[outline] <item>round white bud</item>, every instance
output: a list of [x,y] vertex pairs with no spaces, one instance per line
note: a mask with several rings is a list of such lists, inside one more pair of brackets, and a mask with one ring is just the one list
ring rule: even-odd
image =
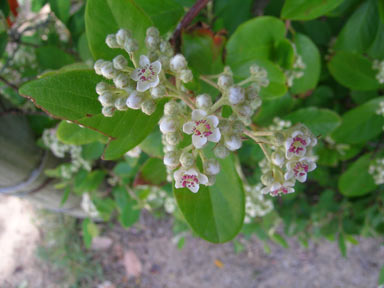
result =
[[101,71],[102,76],[108,79],[112,79],[116,76],[117,72],[114,68],[112,62],[106,61],[102,64]]
[[271,170],[269,170],[269,171],[263,174],[260,179],[263,185],[268,186],[275,182],[275,180],[273,176],[273,174]]
[[194,165],[195,161],[193,154],[188,152],[183,152],[180,156],[180,162],[183,167],[187,169]]
[[174,151],[170,151],[170,152],[165,153],[163,160],[165,166],[169,167],[173,169],[176,168],[179,164],[179,152]]
[[176,115],[180,113],[180,107],[178,103],[174,101],[168,101],[164,106],[164,115],[171,116]]
[[107,35],[106,39],[106,43],[108,47],[113,48],[118,48],[120,47],[117,41],[116,36],[115,34],[110,34],[108,35]]
[[215,159],[208,159],[208,160],[204,162],[204,170],[207,175],[217,175],[220,171],[220,166],[219,162]]
[[208,181],[207,186],[213,186],[215,184],[216,180],[216,175],[207,175]]
[[158,49],[159,45],[159,38],[157,37],[151,36],[147,36],[145,39],[145,43],[147,48],[150,50],[154,50]]
[[174,72],[178,72],[186,68],[187,64],[187,62],[185,58],[182,54],[178,54],[171,58],[170,63],[170,69]]
[[221,144],[217,145],[214,149],[214,153],[216,157],[222,159],[226,158],[229,154],[229,151],[228,150],[224,145]]
[[245,100],[244,89],[240,87],[236,86],[232,86],[229,90],[228,99],[231,104],[236,105],[243,102]]
[[173,56],[173,51],[172,47],[168,41],[161,40],[160,45],[160,49],[161,53],[167,57],[168,58]]
[[271,154],[271,159],[273,164],[281,168],[283,167],[285,160],[284,154],[280,152],[276,152],[276,151]]
[[142,112],[148,115],[150,115],[154,113],[156,109],[156,103],[151,99],[147,99],[141,104],[141,108]]
[[120,47],[123,47],[126,41],[131,38],[131,33],[128,31],[124,29],[120,29],[116,34],[116,38],[117,42]]
[[147,28],[146,33],[147,36],[159,37],[160,35],[160,34],[159,30],[155,27],[151,26],[152,27]]
[[130,38],[126,40],[124,44],[124,49],[127,53],[136,52],[134,51],[138,50],[138,44],[136,40]]
[[240,115],[244,117],[251,117],[253,115],[253,111],[251,107],[249,106],[251,105],[246,104],[242,104],[241,106],[240,104],[237,110]]
[[97,60],[94,64],[94,69],[96,73],[96,74],[101,75],[102,75],[102,74],[101,70],[103,65],[105,61],[106,60],[101,59]]
[[99,82],[96,86],[96,92],[99,96],[100,95],[105,92],[109,90],[109,85],[107,83],[103,82]]
[[122,70],[126,68],[128,66],[128,62],[126,58],[122,55],[117,55],[113,60],[113,64],[114,68],[118,70]]
[[180,133],[176,132],[170,132],[172,133],[167,133],[166,136],[166,140],[168,144],[174,146],[180,143],[182,139],[182,135],[181,137]]
[[211,107],[212,105],[212,99],[210,95],[206,94],[201,94],[196,97],[196,104],[197,108],[202,109],[207,109]]
[[176,121],[170,117],[168,117],[166,116],[161,119],[159,124],[161,132],[164,134],[165,134],[177,131],[176,130]]
[[157,99],[163,97],[165,95],[166,91],[164,86],[160,85],[157,86],[150,89],[152,90],[150,92],[153,99]]
[[106,107],[103,107],[102,110],[102,114],[106,117],[112,117],[114,112],[114,107],[110,106]]
[[103,105],[101,106],[112,106],[114,102],[114,95],[108,91],[104,91],[98,98],[99,102]]
[[233,80],[232,76],[226,75],[220,75],[218,79],[217,83],[220,88],[224,90],[227,89],[233,85]]
[[243,133],[243,132],[245,128],[244,124],[240,121],[234,121],[231,127],[232,127],[232,129],[233,133],[238,135]]
[[185,69],[180,71],[180,75],[179,76],[181,80],[185,83],[191,82],[193,79],[193,75],[192,71],[188,69]]
[[250,101],[250,105],[254,111],[255,110],[257,109],[262,105],[262,101],[260,97],[258,97]]
[[129,85],[130,79],[128,75],[124,73],[119,73],[113,80],[114,83],[117,88],[122,89],[126,88]]
[[242,142],[240,137],[235,135],[231,135],[233,136],[226,137],[225,142],[224,140],[224,144],[230,151],[234,151],[237,150],[242,146]]
[[140,93],[139,95],[137,91],[133,91],[129,96],[127,99],[126,104],[129,108],[136,110],[140,109],[141,107],[141,103],[143,99]]
[[116,109],[120,111],[124,111],[128,109],[127,104],[126,106],[126,102],[127,98],[125,97],[121,97],[119,98],[115,101],[115,105]]

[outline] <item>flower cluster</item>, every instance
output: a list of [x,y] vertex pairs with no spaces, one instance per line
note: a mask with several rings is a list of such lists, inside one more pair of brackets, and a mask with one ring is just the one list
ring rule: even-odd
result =
[[271,140],[273,141],[274,145],[270,146],[273,152],[267,157],[267,159],[259,163],[260,166],[263,173],[261,180],[265,186],[262,190],[263,194],[270,194],[271,196],[275,196],[292,193],[294,192],[294,185],[296,181],[303,182],[307,181],[307,174],[316,168],[315,157],[313,154],[312,149],[317,143],[317,139],[305,125],[296,125],[291,128],[281,132],[275,133]]
[[89,171],[91,170],[91,163],[83,158],[81,154],[82,150],[81,146],[69,145],[60,142],[56,135],[56,129],[46,129],[43,133],[42,138],[44,145],[49,148],[54,155],[59,158],[64,158],[67,153],[69,153],[71,157],[71,161],[70,165],[61,165],[61,176],[67,179],[71,178],[71,176],[82,168]]
[[83,195],[82,193],[82,198],[81,207],[83,210],[89,217],[94,218],[100,218],[100,214],[95,205],[92,201],[91,197],[90,197],[89,193],[84,193]]
[[167,192],[158,187],[152,186],[154,187],[151,187],[141,186],[140,189],[148,189],[151,191],[150,192],[146,198],[148,205],[152,208],[164,207],[164,209],[167,213],[172,214],[176,209],[176,200],[172,197],[167,194]]
[[302,57],[298,54],[296,47],[294,44],[292,44],[294,49],[295,56],[295,60],[292,69],[288,70],[285,71],[285,73],[287,84],[288,87],[292,87],[295,79],[298,79],[304,76],[304,70],[306,69],[306,65],[303,61]]
[[380,84],[383,84],[384,82],[384,61],[374,60],[372,68],[375,70],[378,70],[378,72],[376,76],[376,78]]
[[262,187],[263,187],[261,183],[253,186],[246,185],[245,187],[246,195],[245,214],[244,223],[251,223],[252,219],[256,217],[261,217],[267,214],[273,210],[273,204],[270,199],[266,199],[262,192]]
[[379,159],[375,159],[373,163],[371,164],[369,168],[369,172],[372,176],[373,177],[376,184],[379,185],[384,184],[384,158],[377,158]]

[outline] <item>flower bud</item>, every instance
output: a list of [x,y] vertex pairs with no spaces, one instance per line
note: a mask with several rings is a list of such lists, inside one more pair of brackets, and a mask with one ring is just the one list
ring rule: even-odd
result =
[[141,108],[142,112],[148,115],[150,115],[154,113],[156,109],[156,103],[151,99],[147,99],[141,104]]
[[222,159],[226,158],[229,154],[229,151],[228,150],[224,145],[221,144],[217,145],[214,149],[214,153],[216,157]]
[[130,79],[127,74],[123,73],[119,73],[113,80],[114,83],[117,88],[122,89],[126,88],[129,85]]
[[146,47],[150,50],[154,50],[158,49],[159,44],[160,40],[158,37],[151,36],[147,36],[145,40]]
[[169,42],[167,41],[161,40],[160,45],[160,52],[168,58],[173,56],[173,50]]
[[284,154],[280,152],[276,152],[276,151],[271,154],[271,159],[273,164],[281,168],[283,167],[285,160]]
[[152,26],[150,27],[146,30],[146,34],[147,36],[158,37],[156,38],[160,37],[160,33],[158,29],[155,27]]
[[255,110],[259,108],[261,106],[262,102],[261,98],[259,97],[256,98],[250,101],[250,105],[253,110]]
[[106,43],[109,48],[119,48],[120,46],[117,41],[116,36],[115,34],[111,34],[107,35],[106,39]]
[[98,98],[99,102],[103,105],[101,106],[112,106],[114,101],[114,95],[110,92],[108,91],[104,91]]
[[167,102],[164,106],[164,115],[171,116],[176,115],[180,113],[180,108],[178,103],[174,101],[169,101],[171,102]]
[[164,87],[165,86],[159,85],[157,86],[152,88],[150,92],[153,99],[157,99],[163,97],[165,95],[166,91]]
[[202,109],[207,109],[211,107],[212,105],[212,99],[210,95],[206,94],[201,94],[196,97],[196,104],[197,108]]
[[269,170],[269,171],[263,174],[260,179],[263,185],[268,186],[275,182],[275,180],[273,176],[273,174],[271,170]]
[[131,37],[131,33],[128,31],[124,29],[120,29],[116,34],[116,40],[119,46],[122,47],[124,46],[126,41]]
[[251,107],[246,102],[245,104],[239,105],[237,111],[241,116],[246,117],[251,117],[253,115],[253,111]]
[[233,133],[238,135],[242,134],[245,128],[244,124],[240,121],[234,121],[232,125],[232,129]]
[[134,51],[138,50],[138,42],[137,44],[136,40],[130,38],[126,40],[124,44],[124,49],[127,53],[136,52]]
[[104,61],[104,62],[101,67],[101,73],[103,76],[104,77],[108,79],[112,79],[116,76],[117,72],[114,68],[112,62]]
[[233,80],[232,76],[228,75],[220,75],[217,82],[218,86],[222,89],[225,90],[232,86],[233,84]]
[[141,94],[138,94],[137,91],[133,91],[129,96],[127,99],[126,104],[128,107],[135,110],[140,109],[142,100],[142,98]]
[[205,185],[209,186],[213,186],[215,184],[216,180],[216,175],[206,175],[208,179],[208,183]]
[[102,114],[106,117],[112,117],[114,112],[114,107],[110,106],[106,107],[103,107],[102,110]]
[[119,98],[115,101],[115,105],[116,109],[120,111],[124,111],[128,109],[127,104],[126,106],[126,102],[127,98],[125,97],[121,97]]
[[185,70],[181,70],[180,75],[181,76],[179,76],[181,80],[185,83],[191,82],[193,80],[193,76],[192,71],[188,69],[183,69]]
[[165,153],[163,161],[165,166],[172,168],[172,169],[176,168],[179,164],[179,152],[173,151]]
[[224,144],[230,151],[234,151],[237,150],[242,146],[242,142],[240,137],[235,135],[231,135],[233,136],[226,137],[225,142],[224,140]]
[[180,143],[182,139],[182,135],[181,137],[180,133],[176,132],[170,132],[172,133],[167,133],[166,136],[166,140],[168,144],[174,146]]
[[122,70],[126,68],[128,66],[128,62],[126,58],[122,55],[117,55],[113,60],[113,64],[114,68],[118,70]]
[[182,54],[178,54],[171,58],[170,63],[170,69],[174,72],[178,72],[186,68],[187,64],[187,62],[185,58]]
[[236,105],[243,102],[245,100],[244,89],[240,87],[236,86],[231,86],[233,87],[229,88],[229,93],[228,98],[230,103],[234,105]]
[[180,157],[180,162],[183,167],[187,169],[194,165],[195,161],[194,156],[193,157],[192,153],[187,152],[183,152]]
[[102,75],[102,74],[101,70],[104,63],[105,62],[106,62],[105,60],[101,59],[97,60],[94,64],[94,69],[96,73],[96,74],[101,75]]
[[99,82],[96,86],[96,92],[99,96],[100,95],[105,92],[109,90],[109,85],[107,83],[103,82]]
[[161,132],[164,134],[177,131],[176,130],[176,121],[170,117],[169,117],[166,116],[161,119],[159,124]]
[[220,171],[220,166],[219,162],[215,159],[208,159],[208,160],[204,162],[204,170],[207,175],[217,175]]

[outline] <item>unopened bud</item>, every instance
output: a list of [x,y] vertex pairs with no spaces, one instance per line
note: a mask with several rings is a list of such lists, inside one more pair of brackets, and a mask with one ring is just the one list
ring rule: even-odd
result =
[[194,165],[195,160],[193,154],[188,152],[183,152],[180,157],[180,162],[183,167],[187,169]]
[[210,95],[206,94],[201,94],[196,97],[196,104],[197,108],[202,109],[207,109],[211,107],[212,105],[212,99]]
[[180,75],[180,80],[181,80],[185,83],[191,82],[193,80],[193,76],[192,71],[188,69],[183,69],[185,70],[181,70]]
[[121,97],[119,98],[115,101],[115,105],[116,109],[120,111],[124,111],[128,109],[127,104],[126,106],[126,102],[127,98],[125,97]]
[[120,89],[124,89],[125,88],[129,85],[130,79],[127,74],[123,73],[119,73],[113,80],[116,87]]
[[96,92],[99,96],[100,95],[105,92],[109,90],[109,85],[107,83],[103,82],[99,82],[96,86]]
[[240,137],[235,135],[231,135],[233,136],[226,137],[225,142],[224,140],[224,145],[231,151],[239,150],[238,149],[242,147],[242,142]]
[[208,160],[204,162],[204,170],[207,175],[217,175],[220,171],[220,166],[219,162],[215,159],[208,159]]
[[172,133],[167,133],[166,136],[166,140],[168,144],[174,146],[180,143],[182,139],[182,135],[181,137],[180,133],[176,132],[170,132]]
[[176,130],[176,121],[170,117],[168,117],[166,116],[161,119],[159,124],[161,132],[164,134],[165,134],[177,131]]
[[114,102],[114,97],[112,93],[107,91],[104,91],[98,98],[99,102],[103,105],[101,106],[112,106]]
[[233,85],[233,80],[232,76],[226,75],[220,75],[217,83],[220,88],[224,90],[227,89]]
[[178,54],[171,58],[170,63],[170,69],[174,72],[178,72],[186,68],[187,64],[187,62],[185,58],[182,54]]
[[281,168],[283,167],[285,160],[284,154],[280,152],[276,152],[276,151],[271,154],[271,159],[273,164]]
[[122,70],[126,68],[128,66],[128,62],[126,58],[122,55],[117,55],[113,60],[113,64],[114,68],[118,70]]
[[217,145],[214,149],[214,153],[216,157],[222,159],[226,158],[229,154],[229,151],[228,150],[224,145],[221,144]]
[[157,86],[151,89],[151,92],[150,92],[153,99],[157,99],[162,97],[164,96],[166,91],[164,86],[160,85]]
[[137,91],[133,91],[129,96],[127,99],[126,104],[128,107],[135,110],[140,109],[142,100],[142,98],[141,94],[138,94]]
[[106,117],[112,117],[114,112],[114,107],[110,106],[106,107],[103,107],[102,110],[102,114]]
[[117,72],[114,68],[112,62],[104,61],[101,68],[101,73],[104,77],[108,79],[112,79],[116,76]]
[[269,172],[263,174],[260,179],[263,185],[268,186],[275,182],[275,180],[273,176],[273,174],[271,170],[267,171]]
[[164,107],[164,115],[171,116],[176,115],[180,113],[180,107],[178,103],[174,101],[169,101],[171,102],[167,102]]
[[138,42],[137,44],[136,40],[129,38],[129,40],[128,38],[124,44],[124,49],[127,53],[136,52],[134,51],[138,50]]
[[229,90],[229,93],[228,98],[230,103],[234,105],[236,105],[243,102],[245,100],[244,89],[240,87],[236,86],[232,86]]
[[172,168],[172,169],[176,168],[179,164],[179,152],[174,151],[170,151],[170,152],[165,153],[163,161],[165,166]]
[[249,104],[242,104],[244,105],[240,105],[237,110],[240,115],[244,117],[251,117],[253,115],[253,111]]
[[159,30],[155,27],[152,26],[150,27],[146,30],[146,35],[148,36],[159,37],[160,35],[160,34]]
[[124,46],[126,41],[131,37],[131,33],[128,31],[124,29],[120,29],[116,34],[116,39],[119,46],[122,47]]
[[208,181],[207,186],[213,186],[215,184],[216,180],[216,175],[207,175]]
[[156,103],[151,99],[147,99],[141,104],[141,108],[142,112],[148,115],[150,115],[154,113],[156,109]]
[[110,34],[108,35],[107,35],[106,39],[106,43],[108,47],[113,48],[119,48],[120,46],[117,41],[116,36],[115,34]]
[[101,59],[97,60],[94,64],[94,69],[96,73],[96,74],[101,75],[102,75],[102,74],[101,70],[103,65],[105,61],[106,60]]

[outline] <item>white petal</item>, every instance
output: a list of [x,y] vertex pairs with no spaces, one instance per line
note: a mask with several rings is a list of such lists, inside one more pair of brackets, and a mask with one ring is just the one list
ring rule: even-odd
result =
[[195,123],[192,121],[190,121],[186,123],[183,126],[183,132],[190,135],[191,134],[193,133],[193,129],[195,128]]
[[204,185],[208,184],[208,177],[205,175],[201,173],[199,173],[198,177],[199,183]]
[[210,123],[213,127],[217,127],[218,123],[219,125],[219,121],[218,117],[217,117],[214,115],[210,115],[205,118],[210,122]]
[[287,171],[284,175],[285,180],[286,180],[290,179],[294,177],[294,175],[293,171]]
[[315,162],[310,162],[308,163],[309,169],[308,167],[308,172],[310,172],[316,169],[317,166]]
[[214,130],[213,128],[212,134],[208,136],[208,141],[215,142],[215,143],[219,142],[221,138],[221,134],[219,128],[215,128]]
[[196,169],[192,168],[191,169],[187,169],[189,170],[185,171],[184,175],[185,174],[198,176],[198,171],[197,173]]
[[162,133],[167,134],[165,133],[175,132],[176,130],[176,126],[174,120],[170,118],[166,117],[165,117],[160,120],[160,129]]
[[191,192],[196,193],[198,192],[199,188],[199,184],[195,184],[194,186],[187,187]]
[[263,187],[265,188],[261,189],[261,193],[264,194],[268,194],[270,191],[271,190],[270,187],[266,186],[268,187]]
[[161,63],[160,61],[156,61],[151,64],[153,71],[157,74],[159,74],[161,70],[162,66],[161,67]]
[[197,121],[203,119],[207,114],[207,112],[203,110],[197,109],[192,111],[192,120]]
[[139,79],[139,74],[141,69],[139,68],[137,69],[135,69],[131,74],[131,79],[135,81],[138,81]]
[[304,175],[298,175],[296,178],[299,182],[304,183],[306,181],[307,177],[307,173],[304,173]]
[[178,188],[183,188],[181,181],[175,180],[175,188],[180,189]]
[[201,137],[196,135],[192,135],[192,142],[194,146],[198,149],[202,148],[207,142],[207,138],[205,137]]
[[149,82],[149,86],[152,88],[156,87],[159,83],[160,81],[159,82],[159,78],[160,77],[156,76],[155,80],[151,82]]
[[148,57],[144,55],[142,55],[141,54],[139,63],[141,67],[143,67],[147,65],[150,65],[150,61]]
[[151,83],[147,81],[139,81],[137,82],[137,86],[136,90],[140,92],[143,92],[147,90],[151,87]]
[[299,135],[300,135],[304,134],[300,131],[294,131],[291,136],[293,138]]
[[242,142],[240,138],[236,136],[231,136],[231,137],[225,140],[224,144],[230,151],[234,151],[239,149],[242,145]]

